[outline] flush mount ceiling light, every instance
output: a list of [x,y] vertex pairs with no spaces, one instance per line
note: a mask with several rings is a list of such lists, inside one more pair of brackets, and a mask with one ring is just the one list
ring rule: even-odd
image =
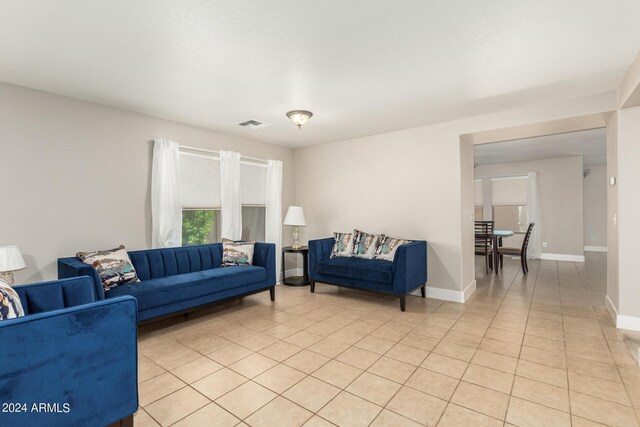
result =
[[286,116],[296,125],[300,128],[314,115],[310,111],[302,110],[293,110],[286,113]]

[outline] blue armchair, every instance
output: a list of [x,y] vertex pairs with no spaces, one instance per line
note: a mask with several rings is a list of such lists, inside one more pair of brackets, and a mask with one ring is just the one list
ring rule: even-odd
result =
[[351,257],[342,257],[330,258],[334,241],[333,237],[309,241],[309,275],[311,283],[311,292],[315,292],[315,282],[319,282],[368,290],[396,295],[400,297],[401,310],[405,312],[406,296],[420,287],[423,299],[426,295],[427,267],[427,254],[426,241],[415,241],[398,247],[393,262],[371,259],[366,259]]
[[87,425],[104,426],[125,419],[131,421],[131,416],[138,408],[137,369],[137,305],[134,297],[122,297],[96,302],[93,283],[89,276],[14,287],[26,312],[24,317],[0,321],[0,341],[2,345],[0,358],[0,424],[8,426],[58,426]]

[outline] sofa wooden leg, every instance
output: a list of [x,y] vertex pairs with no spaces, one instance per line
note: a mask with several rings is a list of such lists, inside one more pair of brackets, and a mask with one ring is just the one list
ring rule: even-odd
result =
[[310,281],[310,291],[311,293],[315,293],[315,283],[314,281]]
[[275,286],[273,286],[269,289],[270,295],[270,299],[272,302],[275,301]]
[[404,312],[406,308],[406,297],[407,296],[404,295],[400,296],[400,307],[402,312]]
[[124,418],[113,423],[106,427],[133,427],[134,425],[133,418],[133,414],[129,416]]
[[423,286],[422,284],[421,291],[421,296],[422,298],[426,298],[426,284],[424,284]]

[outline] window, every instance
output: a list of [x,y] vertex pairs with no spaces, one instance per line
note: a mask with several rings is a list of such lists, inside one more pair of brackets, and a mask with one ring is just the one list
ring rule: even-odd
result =
[[523,205],[512,205],[510,206],[493,206],[493,216],[495,229],[504,230],[509,230],[515,233],[522,233],[526,232],[528,224],[527,221],[527,207]]
[[220,241],[220,211],[211,209],[183,209],[182,213],[183,217],[182,221],[182,245],[185,246],[212,243]]
[[483,206],[475,206],[474,215],[474,219],[478,221],[484,220],[483,219]]
[[491,184],[492,192],[491,196],[492,202],[492,215],[495,229],[504,230],[509,230],[515,233],[521,233],[526,232],[527,225],[527,210],[528,176],[515,176],[511,177],[491,178]]
[[[222,240],[221,229],[220,165],[219,159],[213,156],[181,151],[180,157],[183,223],[182,228],[182,242],[183,246],[218,242]],[[241,173],[242,228],[242,240],[265,241],[266,168],[263,164],[241,162]]]
[[265,212],[266,210],[264,206],[242,206],[242,240],[253,241],[265,241]]
[[182,246],[212,243],[221,241],[220,230],[221,219],[220,206],[220,173],[219,161],[211,156],[186,152],[180,152],[181,183],[183,214],[182,231]]

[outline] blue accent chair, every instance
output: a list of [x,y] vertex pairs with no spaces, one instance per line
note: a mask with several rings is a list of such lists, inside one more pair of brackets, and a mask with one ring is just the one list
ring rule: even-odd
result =
[[126,425],[126,419],[132,424],[132,415],[138,408],[137,367],[137,307],[135,297],[122,297],[96,302],[93,283],[89,276],[70,279],[15,286],[25,311],[24,317],[0,321],[0,406],[0,425],[8,426],[103,426],[115,423]]
[[119,286],[105,292],[96,270],[76,257],[58,259],[58,278],[64,278],[86,275],[92,278],[95,295],[98,300],[109,299],[125,295],[135,296],[138,303],[138,320],[140,321],[187,310],[209,303],[268,290],[273,302],[275,298],[276,270],[275,263],[275,245],[271,243],[258,243],[254,246],[253,266],[234,266],[221,268],[222,252],[222,244],[218,243],[192,246],[134,251],[128,253],[141,282]]
[[309,241],[309,275],[311,283],[311,292],[315,292],[315,282],[319,282],[396,295],[400,297],[401,310],[405,312],[406,296],[420,287],[423,299],[426,295],[427,267],[427,241],[414,241],[408,244],[402,245],[397,249],[394,262],[380,260],[351,257],[340,257],[330,258],[334,241],[334,237]]

